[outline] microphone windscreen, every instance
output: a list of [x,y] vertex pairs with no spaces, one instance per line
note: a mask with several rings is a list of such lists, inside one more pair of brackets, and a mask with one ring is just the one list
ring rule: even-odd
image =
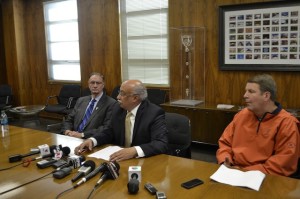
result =
[[65,156],[69,155],[71,151],[69,147],[62,147],[62,149],[61,149],[63,153],[64,157]]
[[106,170],[107,169],[107,165],[106,167],[107,163],[105,162],[99,165],[101,166],[98,167],[90,173],[85,177],[87,181],[88,180],[90,179],[100,172],[102,172]]
[[117,172],[118,170],[119,172],[120,167],[119,163],[115,161],[111,163],[113,163]]
[[127,185],[128,191],[130,194],[136,194],[139,190],[139,181],[136,179],[131,179],[128,183]]
[[81,162],[84,162],[86,160],[85,155],[84,157],[83,155],[79,157]]
[[87,167],[91,167],[91,171],[93,171],[94,170],[96,165],[95,166],[95,162],[91,160],[86,160],[88,161],[84,162],[83,166]]
[[[57,149],[58,146],[56,145],[52,145],[49,147],[50,151],[54,151],[52,150]],[[61,146],[58,147],[61,149]]]

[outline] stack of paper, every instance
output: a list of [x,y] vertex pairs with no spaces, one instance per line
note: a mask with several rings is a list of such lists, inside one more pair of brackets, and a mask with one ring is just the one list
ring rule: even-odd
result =
[[244,172],[236,169],[231,169],[223,165],[221,165],[217,171],[210,177],[211,179],[221,183],[227,184],[235,186],[239,186],[246,187],[259,191],[261,185],[265,177],[265,174],[260,171],[248,171]]
[[230,109],[234,107],[234,105],[224,104],[218,104],[217,107],[217,109]]

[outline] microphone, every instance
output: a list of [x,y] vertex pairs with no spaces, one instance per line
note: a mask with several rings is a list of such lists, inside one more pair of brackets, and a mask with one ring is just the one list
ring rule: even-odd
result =
[[59,160],[60,159],[65,156],[68,156],[69,155],[71,151],[69,147],[61,147],[63,148],[59,147],[61,148],[53,149],[54,155],[53,159]]
[[46,168],[53,165],[60,159],[64,156],[70,155],[69,154],[70,152],[70,148],[69,147],[65,147],[61,148],[61,146],[59,147],[62,149],[56,148],[52,150],[51,149],[51,154],[43,156],[40,156],[34,159],[35,160],[43,158],[52,157],[52,158],[40,161],[36,163],[37,167],[41,169]]
[[70,180],[73,182],[77,181],[78,179],[83,177],[84,176],[85,176],[91,172],[95,169],[95,162],[91,160],[87,160],[89,161],[84,162],[82,166],[82,167],[79,168],[78,173]]
[[82,162],[86,161],[85,160],[85,156],[82,156],[75,155],[68,157],[67,162],[67,163],[62,165],[62,166],[57,168],[56,170],[59,170],[66,167],[73,167],[75,169],[81,166]]
[[[29,153],[23,155],[21,154],[17,154],[9,156],[9,161],[10,163],[20,161],[23,159],[21,158],[27,157],[32,155],[41,154],[43,156],[51,154],[50,149],[51,148],[46,144],[38,146],[38,149],[34,151],[32,151]],[[54,145],[52,146],[51,147],[57,147]]]
[[58,160],[62,158],[63,156],[67,156],[69,155],[71,151],[69,147],[61,147],[61,145],[57,146],[54,145],[50,147],[50,154],[44,155],[39,156],[34,159],[34,160],[46,158],[51,157],[54,159]]
[[105,162],[99,165],[101,166],[98,167],[86,176],[81,179],[78,183],[73,186],[75,188],[76,188],[80,185],[84,183],[96,175],[100,172],[102,172],[106,170],[107,169],[107,165],[106,167],[107,163]]
[[130,166],[128,170],[128,185],[127,183],[128,192],[131,194],[136,194],[139,190],[139,184],[141,181],[141,166]]
[[139,190],[139,181],[136,179],[138,179],[138,175],[135,173],[134,172],[131,176],[131,178],[127,185],[128,191],[131,194],[136,194]]
[[65,177],[70,174],[73,168],[75,169],[76,168],[80,167],[82,162],[85,161],[85,157],[83,156],[79,156],[75,155],[68,158],[68,163],[60,167],[53,172],[53,177],[57,179],[61,179]]
[[97,182],[95,186],[95,188],[99,186],[101,184],[107,179],[113,179],[113,180],[117,178],[118,178],[119,174],[119,171],[120,167],[118,163],[116,162],[109,162],[106,164],[107,170],[106,169],[100,178]]

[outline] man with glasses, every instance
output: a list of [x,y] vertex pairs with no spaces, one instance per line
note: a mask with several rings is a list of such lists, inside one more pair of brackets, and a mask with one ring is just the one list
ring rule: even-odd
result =
[[88,138],[109,127],[111,117],[112,109],[113,105],[117,102],[112,98],[106,95],[103,91],[105,83],[104,82],[104,76],[99,73],[91,73],[88,83],[91,94],[90,96],[85,96],[78,99],[74,108],[72,112],[68,115],[67,119],[63,123],[61,133],[66,135],[79,138]]
[[114,153],[110,157],[110,161],[120,161],[137,157],[147,157],[167,152],[167,145],[168,141],[167,136],[167,132],[165,120],[165,114],[164,110],[154,104],[150,103],[147,99],[147,90],[140,80],[128,80],[123,82],[120,88],[119,94],[117,97],[119,104],[113,107],[111,123],[111,128],[103,130],[102,132],[97,134],[89,139],[85,140],[82,144],[75,148],[75,154],[79,154],[85,150],[92,150],[93,147],[108,144],[123,146],[124,148]]

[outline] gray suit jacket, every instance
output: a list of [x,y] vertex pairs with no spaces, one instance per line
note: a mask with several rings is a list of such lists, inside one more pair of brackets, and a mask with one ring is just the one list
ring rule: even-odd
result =
[[[112,108],[116,102],[114,99],[104,94],[103,95],[98,102],[91,116],[85,126],[83,130],[84,136],[85,134],[84,138],[88,138],[95,135],[96,134],[109,127],[111,122],[110,119],[111,121]],[[73,110],[68,116],[66,120],[64,121],[62,126],[61,133],[63,134],[65,130],[72,130],[77,131],[78,128],[83,119],[87,107],[91,99],[91,96],[86,96],[78,99],[75,106]]]

